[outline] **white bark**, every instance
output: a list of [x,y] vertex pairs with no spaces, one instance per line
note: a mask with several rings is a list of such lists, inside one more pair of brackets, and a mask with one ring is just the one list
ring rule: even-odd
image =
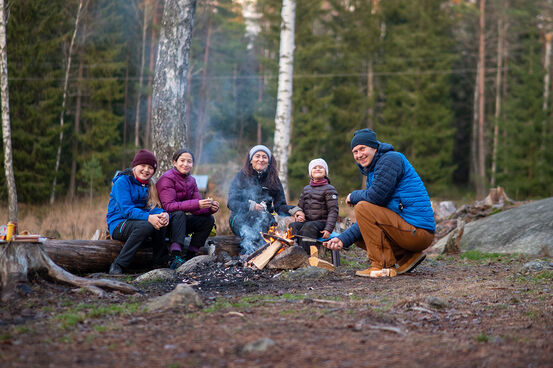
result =
[[4,0],[0,0],[0,80],[1,98],[2,120],[3,145],[4,153],[4,164],[8,193],[8,221],[17,222],[17,201],[16,186],[14,177],[12,153],[11,133],[10,122],[9,96],[8,81],[7,54],[6,29],[4,5]]
[[290,141],[290,126],[292,102],[293,72],[293,55],[295,46],[294,40],[295,14],[296,4],[295,0],[283,0],[281,16],[281,29],[280,46],[279,69],[277,104],[275,120],[274,155],[278,165],[280,179],[284,189],[287,193],[287,173],[288,149]]
[[[543,102],[542,109],[544,113],[548,110],[549,106],[550,87],[551,73],[551,61],[552,45],[553,33],[549,32],[545,34],[545,51],[544,68],[545,72],[544,79],[544,85]],[[547,129],[547,123],[545,117],[542,123],[542,137],[541,150],[544,155],[545,153],[545,144]]]
[[173,153],[178,149],[187,145],[187,133],[185,103],[188,66],[194,14],[196,6],[196,0],[167,0],[164,7],[154,82],[152,101],[152,120],[153,150],[158,160],[158,175],[172,167],[171,158]]
[[75,27],[70,44],[68,52],[67,66],[65,75],[64,84],[62,103],[62,108],[60,114],[60,129],[59,144],[57,152],[56,161],[52,186],[52,190],[50,200],[50,204],[53,204],[55,200],[55,194],[57,178],[57,174],[59,170],[60,161],[61,157],[61,152],[63,140],[64,118],[66,104],[68,85],[69,78],[71,65],[72,53],[76,37],[77,34],[84,0],[80,0],[75,21]]

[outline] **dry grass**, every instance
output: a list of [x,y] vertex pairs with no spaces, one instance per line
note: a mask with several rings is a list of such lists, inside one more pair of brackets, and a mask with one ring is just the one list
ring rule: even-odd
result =
[[[18,204],[18,226],[19,232],[27,230],[31,233],[57,237],[64,239],[91,239],[98,228],[102,231],[107,230],[106,217],[109,194],[95,197],[91,200],[87,197],[71,201],[57,201],[53,207],[48,204],[35,205]],[[215,216],[218,234],[223,235],[229,233],[228,217],[230,212],[226,206],[226,199],[210,196],[222,203],[220,210]],[[3,209],[0,215],[0,224],[6,224],[8,216],[7,205],[2,204]]]

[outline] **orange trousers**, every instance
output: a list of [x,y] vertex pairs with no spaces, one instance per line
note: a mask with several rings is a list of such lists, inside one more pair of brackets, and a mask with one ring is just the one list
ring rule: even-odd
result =
[[366,250],[372,267],[389,268],[394,267],[397,259],[422,251],[430,246],[434,237],[434,234],[424,229],[414,227],[401,218],[398,214],[387,208],[383,207],[365,201],[361,201],[354,208],[356,220],[359,226],[362,236],[362,240],[357,241],[357,246]]

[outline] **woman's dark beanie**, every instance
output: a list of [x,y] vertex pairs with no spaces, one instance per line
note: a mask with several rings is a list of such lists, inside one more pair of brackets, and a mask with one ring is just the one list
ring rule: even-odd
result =
[[132,162],[132,167],[134,167],[141,164],[147,164],[153,167],[154,169],[154,173],[157,169],[157,160],[154,154],[150,151],[145,149],[140,149],[136,154]]
[[189,149],[185,148],[182,148],[175,152],[172,158],[173,161],[177,161],[181,155],[185,153],[189,153],[191,155],[193,163],[195,162],[194,154]]
[[354,136],[351,142],[351,149],[353,150],[355,146],[359,145],[363,145],[378,149],[379,145],[379,142],[376,137],[376,133],[368,128],[363,128],[365,129],[357,130],[354,134]]

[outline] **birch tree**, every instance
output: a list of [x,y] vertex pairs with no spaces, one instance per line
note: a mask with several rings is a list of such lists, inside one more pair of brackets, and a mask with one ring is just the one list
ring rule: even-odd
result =
[[8,221],[17,222],[17,197],[13,167],[11,135],[10,120],[9,98],[8,79],[7,56],[6,27],[4,5],[4,0],[0,0],[0,80],[1,98],[2,120],[3,145],[4,153],[4,164],[8,193]]
[[[143,12],[142,37],[141,54],[141,61],[139,73],[139,79],[137,91],[137,96],[135,118],[135,146],[139,148],[140,142],[139,130],[140,120],[141,101],[142,93],[143,83],[145,63],[146,39],[147,30],[149,14],[149,10],[150,6],[149,1],[144,1],[143,4],[144,9]],[[150,132],[145,132],[146,137]]]
[[75,26],[74,31],[72,36],[68,53],[66,70],[64,82],[63,96],[62,101],[62,106],[60,114],[60,130],[59,143],[56,157],[56,161],[53,180],[52,185],[52,190],[50,198],[50,204],[53,204],[55,200],[55,194],[57,178],[61,157],[61,152],[63,141],[64,118],[66,105],[68,85],[71,65],[72,53],[78,31],[80,19],[82,14],[84,0],[80,0],[75,20]]
[[154,79],[152,102],[152,124],[153,150],[158,160],[159,165],[157,173],[162,173],[172,167],[171,160],[172,154],[178,149],[187,145],[187,127],[185,107],[187,72],[189,61],[190,47],[196,4],[196,0],[166,0],[163,12],[157,61]]
[[287,179],[290,136],[290,124],[292,103],[293,75],[293,57],[295,45],[294,40],[295,14],[296,4],[295,0],[283,0],[281,15],[281,29],[280,38],[279,69],[277,103],[275,119],[274,154],[278,164],[279,176],[285,192],[288,190],[288,177]]

